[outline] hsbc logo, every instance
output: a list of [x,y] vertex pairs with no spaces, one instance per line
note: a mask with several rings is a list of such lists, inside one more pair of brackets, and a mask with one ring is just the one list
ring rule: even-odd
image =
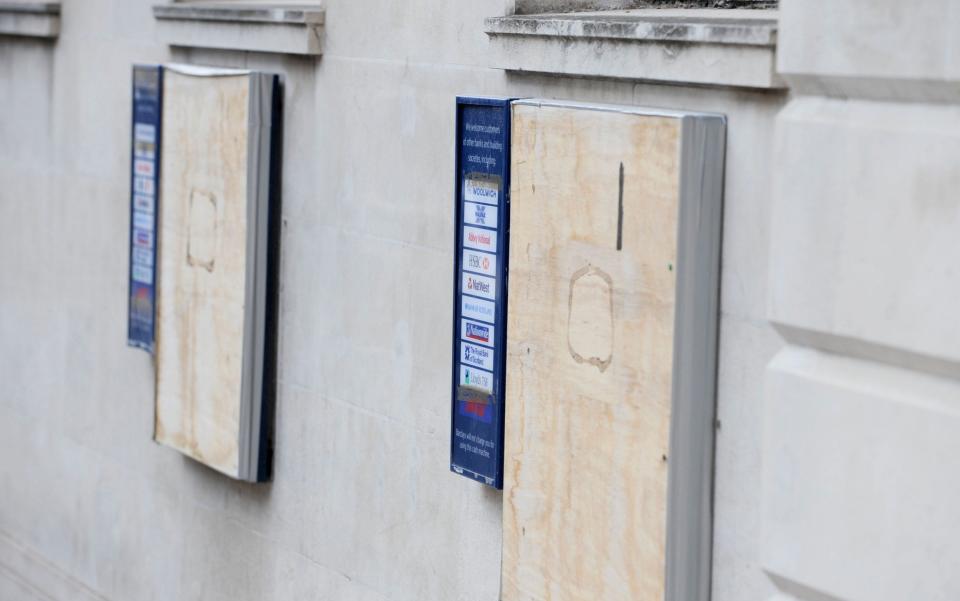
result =
[[494,276],[496,272],[496,255],[469,250],[464,250],[462,261],[463,269],[474,272],[490,276]]

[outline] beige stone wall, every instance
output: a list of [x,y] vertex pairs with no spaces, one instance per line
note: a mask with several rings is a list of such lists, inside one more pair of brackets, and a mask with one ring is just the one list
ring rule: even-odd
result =
[[[729,116],[718,410],[714,600],[768,599],[773,587],[759,565],[762,383],[765,367],[784,343],[767,320],[771,275],[769,257],[774,120],[786,97],[781,92],[512,74],[493,68],[483,18],[505,14],[508,2],[328,0],[322,58],[167,47],[158,36],[148,0],[71,0],[63,5],[60,37],[53,42],[0,36],[0,599],[220,600],[305,599],[420,601],[496,601],[500,586],[502,495],[448,472],[455,95],[459,94],[533,96],[721,112]],[[268,485],[240,485],[153,442],[154,367],[148,354],[125,347],[129,202],[130,64],[170,60],[276,71],[284,74],[285,110],[279,369],[274,480]]]
[[762,522],[760,563],[786,600],[844,600],[956,599],[960,594],[958,524],[954,508],[960,500],[957,451],[960,359],[955,301],[960,288],[960,249],[956,235],[960,209],[957,154],[960,149],[960,55],[957,51],[960,11],[948,0],[918,4],[886,1],[783,0],[778,67],[797,95],[777,118],[772,204],[768,318],[787,344],[765,368]]

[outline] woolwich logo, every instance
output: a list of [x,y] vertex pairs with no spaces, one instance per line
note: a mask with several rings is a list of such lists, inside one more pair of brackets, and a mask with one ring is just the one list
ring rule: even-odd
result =
[[499,178],[485,174],[471,174],[464,179],[464,199],[473,202],[477,202],[495,205],[498,203],[499,189]]
[[498,194],[497,190],[490,187],[488,183],[474,183],[469,188],[469,192],[475,197],[479,199],[496,199]]

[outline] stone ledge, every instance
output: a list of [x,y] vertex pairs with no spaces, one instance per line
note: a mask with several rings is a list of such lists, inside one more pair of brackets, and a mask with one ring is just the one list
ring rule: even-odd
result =
[[326,12],[321,5],[235,5],[213,4],[165,4],[152,7],[160,38],[171,46],[223,49],[316,56],[322,54],[322,35]]
[[639,9],[555,14],[517,15],[487,19],[485,29],[496,52],[496,66],[511,72],[530,72],[582,77],[600,77],[669,83],[775,89],[785,87],[775,72],[776,63],[777,11],[741,10],[675,10]]
[[32,2],[8,1],[0,0],[0,36],[11,36],[32,37],[52,39],[58,37],[60,30],[60,2]]

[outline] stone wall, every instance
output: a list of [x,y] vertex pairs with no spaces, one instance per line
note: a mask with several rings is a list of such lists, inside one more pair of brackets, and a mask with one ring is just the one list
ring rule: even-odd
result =
[[[716,601],[751,599],[955,599],[957,479],[953,477],[957,321],[949,313],[957,293],[954,184],[957,65],[952,53],[956,11],[944,0],[920,9],[895,2],[792,0],[783,6],[781,64],[794,95],[775,90],[510,73],[494,68],[483,18],[507,14],[513,2],[327,1],[323,57],[166,46],[146,0],[73,0],[63,5],[61,35],[54,41],[0,36],[0,558],[0,599],[286,599],[495,601],[499,593],[502,495],[448,472],[453,205],[453,98],[458,94],[533,96],[722,112],[728,116],[716,469],[713,596]],[[169,61],[275,70],[285,77],[285,110],[279,371],[274,481],[265,485],[238,484],[152,442],[154,384],[151,358],[125,346],[131,63]]]

